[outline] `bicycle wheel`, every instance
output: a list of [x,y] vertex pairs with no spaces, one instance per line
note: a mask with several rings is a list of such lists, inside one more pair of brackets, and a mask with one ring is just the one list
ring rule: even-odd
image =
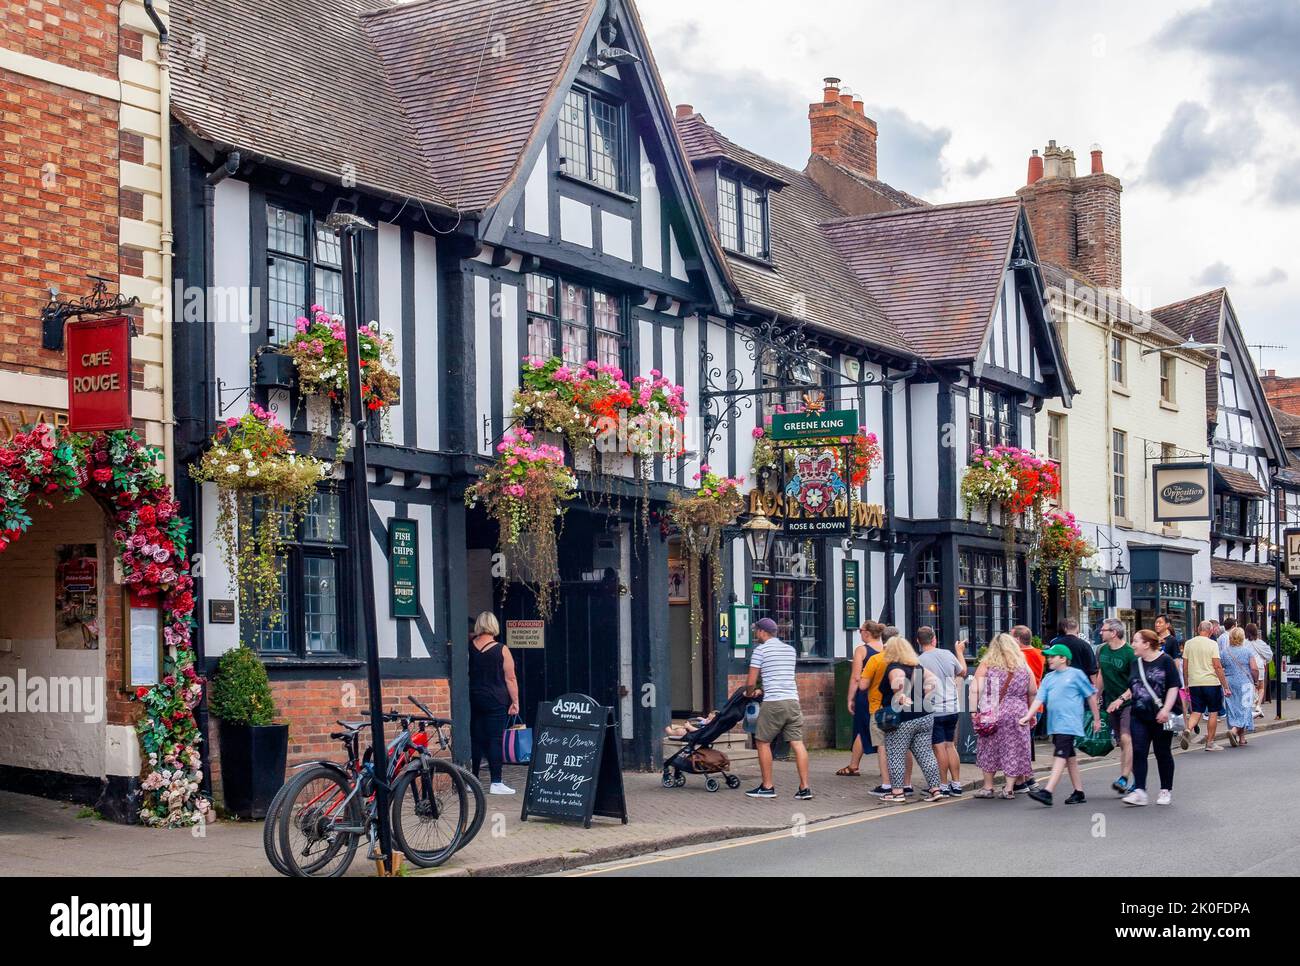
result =
[[394,785],[391,812],[394,841],[412,863],[423,868],[432,868],[442,864],[454,854],[462,840],[467,823],[467,787],[464,777],[455,765],[442,759],[426,757],[406,768]]
[[305,770],[290,782],[281,805],[279,819],[280,855],[291,875],[301,877],[339,877],[345,873],[353,860],[360,837],[357,831],[363,825],[359,796],[348,797],[352,789],[337,772],[322,765]]
[[461,850],[472,841],[481,829],[486,817],[486,798],[480,781],[467,769],[463,766],[453,763],[464,779],[467,787],[468,797],[472,799],[473,814],[457,847],[457,851]]
[[292,875],[279,850],[280,837],[279,832],[279,813],[289,787],[290,782],[286,782],[277,792],[269,806],[264,820],[263,837],[264,851],[269,862],[277,872],[286,875]]

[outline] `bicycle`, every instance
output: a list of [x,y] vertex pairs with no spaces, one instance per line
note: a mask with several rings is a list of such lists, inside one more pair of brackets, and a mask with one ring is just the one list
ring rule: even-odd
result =
[[[378,859],[378,821],[375,792],[378,781],[374,773],[370,748],[360,753],[360,734],[369,722],[337,722],[345,729],[330,736],[344,745],[346,764],[324,761],[311,762],[276,794],[264,833],[264,845],[273,867],[289,876],[338,877],[347,871],[363,836],[370,842],[370,858]],[[427,707],[410,698],[425,713],[424,717],[387,712],[383,720],[401,722],[401,732],[388,744],[389,762],[384,784],[392,792],[391,813],[394,839],[413,864],[426,868],[441,865],[465,843],[467,798],[472,790],[463,769],[429,751],[427,725],[433,724],[442,751],[449,747],[444,731],[450,722],[427,713]],[[414,735],[409,726],[419,725]]]

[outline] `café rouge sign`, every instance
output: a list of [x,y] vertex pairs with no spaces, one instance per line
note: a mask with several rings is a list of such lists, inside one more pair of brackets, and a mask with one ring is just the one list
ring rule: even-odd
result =
[[69,399],[68,429],[75,432],[98,431],[131,428],[130,320],[125,317],[110,318],[75,322],[68,325],[66,344]]

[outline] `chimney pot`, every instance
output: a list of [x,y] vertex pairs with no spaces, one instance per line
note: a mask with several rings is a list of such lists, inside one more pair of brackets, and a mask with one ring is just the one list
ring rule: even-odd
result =
[[681,118],[689,117],[695,113],[694,109],[692,105],[683,103],[676,105],[676,117]]
[[855,112],[860,115],[865,116],[864,105],[864,101],[855,97],[852,105]]
[[852,110],[853,95],[849,93],[841,93],[839,97],[839,102],[848,109]]
[[1044,171],[1043,159],[1039,154],[1037,149],[1033,149],[1028,164],[1028,170],[1026,184],[1033,185],[1043,177]]
[[865,115],[865,106],[861,98],[856,97],[849,86],[836,77],[825,77],[823,100],[809,105],[809,115],[812,153],[826,160],[854,170],[872,179],[878,178],[876,152],[877,130],[876,123]]
[[1094,143],[1091,147],[1090,153],[1091,155],[1091,174],[1097,174],[1104,173],[1103,157],[1103,153],[1099,144]]
[[838,100],[839,92],[840,78],[836,77],[826,77],[824,80],[824,103],[833,103]]

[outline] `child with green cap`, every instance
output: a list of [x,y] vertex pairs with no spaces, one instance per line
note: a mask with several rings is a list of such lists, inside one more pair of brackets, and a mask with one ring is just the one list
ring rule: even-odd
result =
[[1046,806],[1053,805],[1053,792],[1067,768],[1074,792],[1066,799],[1066,804],[1077,804],[1086,802],[1075,750],[1075,739],[1084,735],[1083,707],[1085,699],[1093,715],[1093,731],[1100,730],[1101,722],[1096,688],[1082,671],[1070,666],[1071,652],[1065,644],[1056,644],[1045,649],[1043,653],[1051,671],[1044,676],[1034,702],[1020,721],[1021,726],[1028,726],[1038,711],[1047,707],[1047,730],[1055,744],[1052,772],[1046,784],[1028,792],[1030,797]]

